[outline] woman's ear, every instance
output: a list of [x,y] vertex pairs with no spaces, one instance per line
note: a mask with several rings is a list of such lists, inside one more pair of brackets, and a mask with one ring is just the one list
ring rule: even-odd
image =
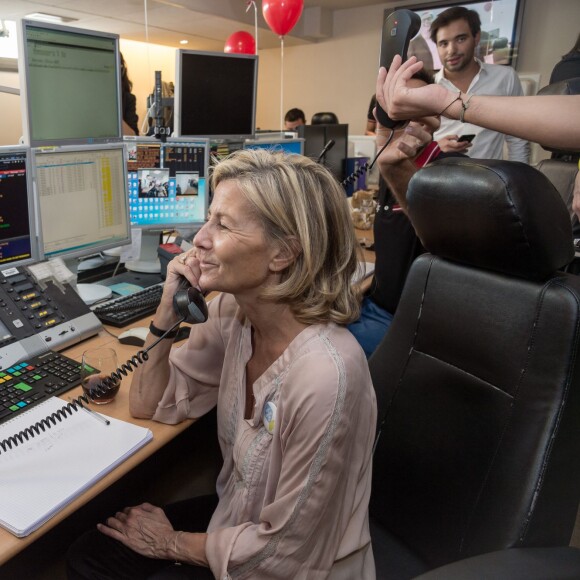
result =
[[303,251],[297,238],[293,237],[286,238],[286,243],[279,242],[276,244],[278,250],[271,260],[270,265],[270,269],[274,272],[281,272],[290,266]]

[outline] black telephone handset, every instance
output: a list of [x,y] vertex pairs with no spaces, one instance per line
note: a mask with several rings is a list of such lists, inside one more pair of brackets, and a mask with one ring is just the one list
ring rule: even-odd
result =
[[[383,25],[380,58],[380,66],[389,68],[395,55],[399,54],[405,62],[407,58],[407,54],[410,41],[419,31],[421,24],[421,20],[418,14],[410,10],[404,9],[393,11],[386,19]],[[395,121],[389,118],[386,113],[377,102],[376,112],[376,116],[380,124],[387,128],[395,129],[405,125],[408,121]]]
[[173,306],[176,313],[183,318],[183,321],[190,324],[195,324],[205,322],[208,316],[208,311],[206,302],[203,295],[198,289],[191,286],[187,280],[183,278],[176,293],[173,298]]
[[[421,19],[415,12],[405,9],[393,11],[386,19],[383,25],[380,58],[380,65],[388,69],[395,55],[400,54],[404,62],[407,57],[407,53],[410,41],[419,31],[421,24]],[[404,127],[409,121],[395,121],[389,118],[387,114],[377,102],[376,109],[376,117],[381,125],[392,130],[390,136],[382,147],[376,154],[373,160],[364,164],[342,181],[341,185],[345,187],[349,184],[355,184],[359,177],[371,169],[382,152],[389,144],[393,137],[394,129]]]
[[105,378],[98,384],[92,387],[88,393],[79,396],[50,415],[12,436],[0,441],[0,453],[4,452],[23,443],[48,428],[52,427],[84,406],[90,404],[95,397],[101,396],[111,389],[118,388],[121,380],[148,359],[148,352],[168,336],[175,337],[175,333],[171,334],[182,322],[191,324],[204,323],[208,317],[208,308],[203,295],[198,289],[191,286],[184,277],[173,299],[173,306],[180,319],[151,345],[145,349],[140,351]]

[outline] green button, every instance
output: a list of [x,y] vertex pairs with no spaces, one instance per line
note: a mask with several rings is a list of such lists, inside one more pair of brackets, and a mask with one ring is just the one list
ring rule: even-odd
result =
[[18,371],[16,371],[12,374],[17,377],[21,375],[22,373]]
[[25,383],[22,383],[22,382],[15,385],[14,384],[14,388],[18,389],[24,392],[26,392],[32,389],[32,387]]
[[16,405],[12,405],[11,407],[8,408],[12,411],[15,411],[20,410],[20,407]]
[[42,377],[39,375],[37,374],[32,377],[35,380],[40,380]]

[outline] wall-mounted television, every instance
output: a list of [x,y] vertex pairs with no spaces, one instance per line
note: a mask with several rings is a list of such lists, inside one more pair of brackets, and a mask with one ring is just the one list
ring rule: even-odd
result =
[[[421,18],[422,24],[419,32],[415,38],[410,41],[408,56],[415,56],[424,62],[426,69],[437,71],[442,67],[435,44],[430,40],[430,26],[434,19],[443,11],[453,6],[462,6],[475,11],[479,14],[481,22],[481,38],[475,55],[481,60],[488,63],[510,65],[515,68],[517,58],[519,39],[524,8],[524,0],[440,0],[423,4],[399,6],[395,9],[408,9],[417,13]],[[388,9],[385,12],[385,18],[394,10]]]
[[218,53],[187,50],[178,50],[176,57],[176,75],[174,99],[175,127],[175,136],[204,137],[215,139],[243,139],[252,137],[255,132],[255,122],[258,58],[256,55]]

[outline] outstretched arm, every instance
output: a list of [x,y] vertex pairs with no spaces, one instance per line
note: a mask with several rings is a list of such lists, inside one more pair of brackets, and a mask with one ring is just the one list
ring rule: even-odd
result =
[[[463,117],[473,124],[555,148],[571,150],[580,150],[580,95],[502,96],[477,96],[471,98]],[[397,120],[415,118],[432,114],[441,114],[449,118],[458,119],[462,110],[462,103],[467,102],[464,97],[457,99],[458,93],[446,89],[440,85],[434,84],[412,89],[406,85],[410,78],[424,66],[413,57],[402,64],[400,56],[396,55],[388,72],[384,68],[380,69],[377,81],[377,98],[390,117]]]

